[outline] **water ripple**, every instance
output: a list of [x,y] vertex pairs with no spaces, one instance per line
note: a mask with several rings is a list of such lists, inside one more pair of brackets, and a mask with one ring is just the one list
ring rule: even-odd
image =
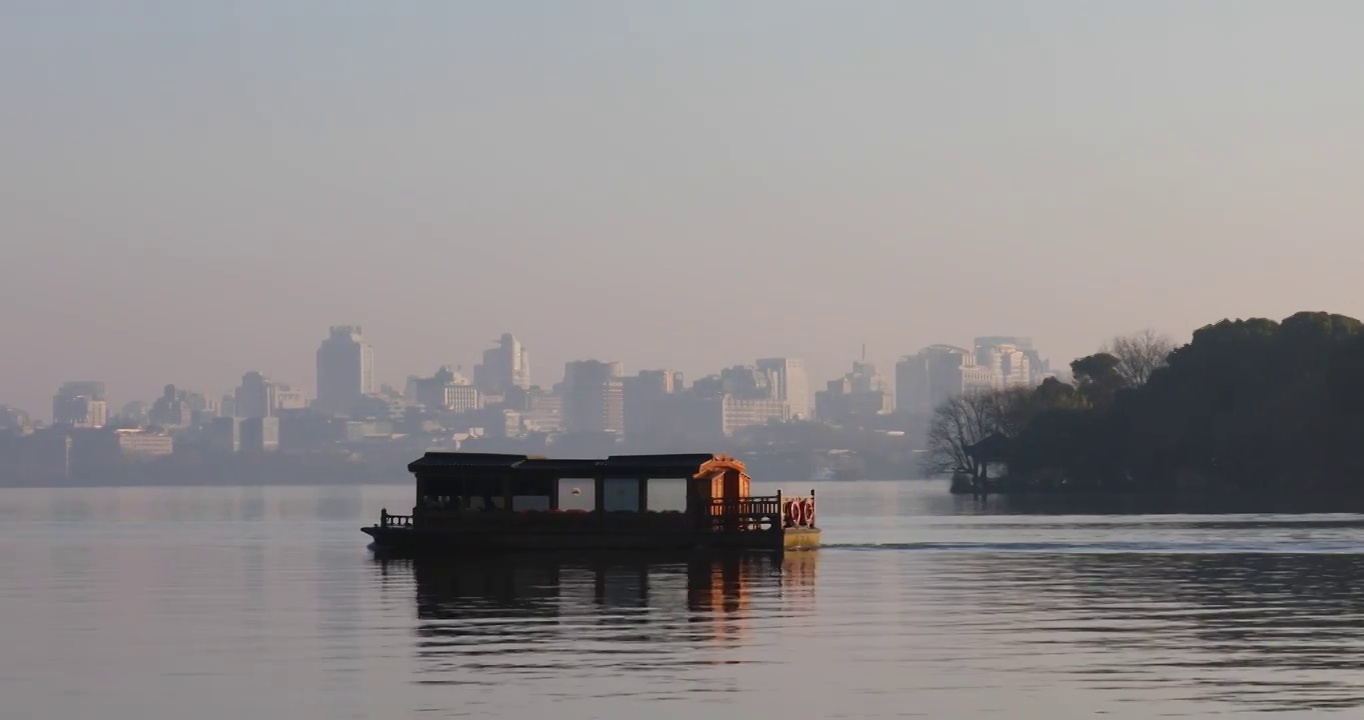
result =
[[355,489],[366,498],[330,497],[328,489],[183,490],[0,495],[0,612],[17,621],[0,624],[0,642],[23,651],[0,656],[0,685],[14,717],[343,717],[438,716],[635,718],[653,713],[714,717],[1079,717],[1204,717],[1227,712],[1364,711],[1364,515],[1027,514],[942,496],[941,488],[854,483],[820,488],[828,545],[815,552],[737,559],[554,558],[448,562],[376,560],[364,549],[348,510],[401,506],[385,489]]

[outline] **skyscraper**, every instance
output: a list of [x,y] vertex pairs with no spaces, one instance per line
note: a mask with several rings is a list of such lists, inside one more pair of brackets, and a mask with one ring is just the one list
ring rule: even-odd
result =
[[790,409],[791,418],[809,419],[811,417],[809,380],[802,360],[790,358],[766,358],[758,360],[756,364],[759,369],[767,372],[772,383],[774,399],[786,402]]
[[667,435],[668,403],[681,389],[680,374],[667,369],[642,371],[635,376],[622,378],[623,400],[623,422],[626,438],[630,441],[658,439]]
[[512,334],[504,333],[497,342],[497,347],[484,351],[482,363],[474,367],[474,384],[481,393],[496,395],[504,395],[513,387],[525,389],[531,386],[528,352]]
[[949,398],[969,392],[997,387],[995,375],[991,368],[977,365],[975,353],[962,348],[945,345],[933,345],[923,349],[916,355],[903,357],[896,365],[895,396],[895,408],[900,413],[924,414],[933,412],[936,407]]
[[53,398],[53,423],[80,427],[103,427],[107,420],[107,408],[104,383],[89,381],[71,381],[63,384]]
[[580,433],[624,431],[624,371],[622,363],[586,360],[566,363],[562,387],[564,428],[567,432]]
[[893,410],[893,400],[889,385],[879,373],[874,364],[862,361],[853,363],[853,371],[836,380],[828,382],[826,389],[815,394],[816,404],[815,417],[822,421],[840,424],[859,416],[863,417],[888,413]]
[[316,354],[317,374],[316,408],[324,414],[345,414],[363,397],[374,393],[373,362],[373,348],[363,340],[360,326],[333,326],[327,339],[322,342]]
[[274,383],[257,371],[250,371],[243,375],[242,382],[235,392],[235,416],[245,418],[258,418],[271,417],[275,415],[277,387]]
[[[1022,353],[1026,362],[1026,381],[1034,385],[1039,384],[1050,372],[1049,361],[1041,357],[1031,338],[1023,336],[983,336],[975,338],[974,343],[978,356],[994,347],[1011,346]],[[1021,367],[1021,363],[1014,362],[1012,368]],[[1012,372],[1019,372],[1014,368]]]

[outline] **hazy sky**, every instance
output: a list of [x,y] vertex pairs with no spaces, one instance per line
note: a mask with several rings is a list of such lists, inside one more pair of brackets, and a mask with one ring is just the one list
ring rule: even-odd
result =
[[844,369],[864,341],[883,365],[932,342],[967,343],[974,334],[1030,334],[1055,362],[1089,352],[1109,335],[1150,326],[1180,336],[1221,316],[1283,316],[1303,308],[1364,315],[1359,287],[1364,177],[1364,5],[1356,2],[907,2],[345,2],[330,0],[217,3],[7,1],[0,9],[0,329],[0,399],[47,417],[54,388],[63,379],[105,379],[114,402],[154,397],[166,381],[219,395],[251,368],[313,390],[314,351],[331,323],[362,323],[386,383],[449,361],[469,365],[501,331],[514,331],[530,349],[537,382],[557,382],[567,359],[621,359],[629,370],[670,365],[693,376],[769,354],[805,357],[818,384]]

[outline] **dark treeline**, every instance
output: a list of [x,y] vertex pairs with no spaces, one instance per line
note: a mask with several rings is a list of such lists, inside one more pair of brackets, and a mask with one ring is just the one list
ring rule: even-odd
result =
[[1354,493],[1364,491],[1364,327],[1354,318],[1319,312],[1301,312],[1278,322],[1266,319],[1226,320],[1198,329],[1189,344],[1176,348],[1152,334],[1120,339],[1104,351],[1071,362],[1074,385],[1051,380],[1034,389],[1015,389],[953,398],[936,410],[929,434],[929,470],[957,473],[958,483],[976,483],[1003,469],[1003,477],[991,484],[998,490],[1207,491],[1267,493]]

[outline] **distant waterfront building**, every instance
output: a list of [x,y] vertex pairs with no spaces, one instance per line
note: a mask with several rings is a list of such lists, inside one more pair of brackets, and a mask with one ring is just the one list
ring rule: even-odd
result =
[[149,406],[144,402],[135,400],[127,402],[123,405],[119,412],[119,417],[126,422],[133,422],[140,426],[147,423],[149,412]]
[[572,433],[622,432],[624,428],[624,365],[618,361],[604,362],[593,360],[566,362],[562,387],[564,420],[564,431]]
[[460,412],[482,408],[480,392],[463,377],[446,366],[442,366],[431,378],[412,378],[409,382],[410,391],[415,401],[425,406],[428,410]]
[[723,397],[721,417],[721,428],[724,436],[731,437],[739,430],[746,427],[766,424],[773,421],[784,422],[791,420],[792,416],[789,403],[779,399],[746,399],[727,395]]
[[373,349],[364,339],[359,326],[332,326],[327,339],[323,341],[316,354],[317,391],[315,404],[318,410],[326,414],[338,415],[345,414],[364,397],[374,393]]
[[890,413],[894,408],[893,397],[889,387],[872,363],[861,361],[853,363],[853,371],[836,380],[829,381],[825,390],[816,393],[816,419],[841,424],[856,416],[867,416]]
[[785,401],[774,399],[741,398],[730,394],[710,395],[690,391],[671,395],[667,400],[666,437],[682,444],[719,442],[731,437],[744,428],[776,421],[782,422],[791,420],[789,405]]
[[148,412],[148,423],[165,428],[176,428],[190,426],[194,421],[194,411],[191,405],[185,398],[185,393],[177,389],[175,385],[169,384],[164,387],[163,395],[154,402]]
[[104,383],[89,381],[71,381],[63,384],[53,398],[53,424],[85,428],[99,428],[107,424],[108,414]]
[[773,389],[773,398],[785,402],[789,405],[791,418],[806,419],[811,418],[810,382],[802,360],[791,358],[766,358],[757,360],[756,368],[766,371],[770,377]]
[[1026,354],[1016,346],[1005,344],[977,346],[976,351],[977,365],[987,368],[991,373],[995,387],[1001,388],[1031,385],[1033,377],[1030,360]]
[[682,373],[670,370],[643,370],[635,376],[623,378],[623,422],[627,441],[661,438],[667,434],[669,405],[668,400],[682,389]]
[[484,351],[482,363],[474,367],[474,384],[482,394],[503,396],[513,388],[525,389],[531,387],[530,368],[527,351],[511,333],[504,333],[497,342],[497,347]]
[[902,358],[896,365],[895,394],[896,411],[917,414],[930,413],[941,403],[951,397],[968,392],[996,387],[995,375],[991,369],[977,364],[975,352],[948,345],[934,345],[925,348],[915,355]]
[[6,405],[0,405],[0,431],[9,431],[15,434],[26,434],[32,430],[32,422],[30,416],[22,410]]
[[483,412],[483,433],[485,437],[496,438],[513,438],[521,435],[523,423],[521,412],[509,409],[503,408],[501,409],[488,409]]
[[[667,401],[667,433],[686,442],[710,442],[729,437],[742,428],[774,421],[788,421],[797,417],[809,418],[807,380],[803,366],[799,360],[781,358],[760,359],[755,365],[737,365],[698,379],[683,393],[677,393]],[[802,415],[793,407],[792,398],[796,405],[805,408]]]
[[306,410],[308,406],[308,399],[304,391],[293,389],[290,385],[276,383],[275,388],[275,395],[274,408],[278,411],[295,411]]
[[69,427],[49,427],[35,432],[22,439],[23,445],[16,467],[18,473],[53,478],[70,477],[74,444]]
[[126,429],[120,429],[115,431],[119,449],[123,457],[150,458],[172,455],[174,448],[174,440],[170,435],[164,432],[149,432],[144,430]]
[[279,449],[280,443],[280,421],[278,417],[255,417],[240,420],[239,439],[239,448],[242,452],[255,453],[273,452]]
[[1027,383],[1033,385],[1040,384],[1051,372],[1048,360],[1042,358],[1034,346],[1032,338],[1024,336],[982,336],[974,339],[974,344],[978,357],[983,349],[1007,346],[1011,346],[1013,350],[1021,352],[1027,363]]
[[251,371],[244,374],[240,385],[235,392],[235,411],[234,416],[244,418],[274,417],[277,404],[277,389],[275,383],[256,371]]
[[242,448],[242,419],[234,417],[217,417],[211,421],[209,433],[209,448],[215,452],[227,454],[239,452]]
[[211,400],[204,395],[193,391],[179,390],[176,395],[190,408],[192,425],[205,424],[215,417],[219,415],[219,404],[217,400]]
[[558,432],[564,429],[564,400],[562,396],[545,390],[537,386],[533,386],[526,391],[520,410],[522,423],[528,432]]

